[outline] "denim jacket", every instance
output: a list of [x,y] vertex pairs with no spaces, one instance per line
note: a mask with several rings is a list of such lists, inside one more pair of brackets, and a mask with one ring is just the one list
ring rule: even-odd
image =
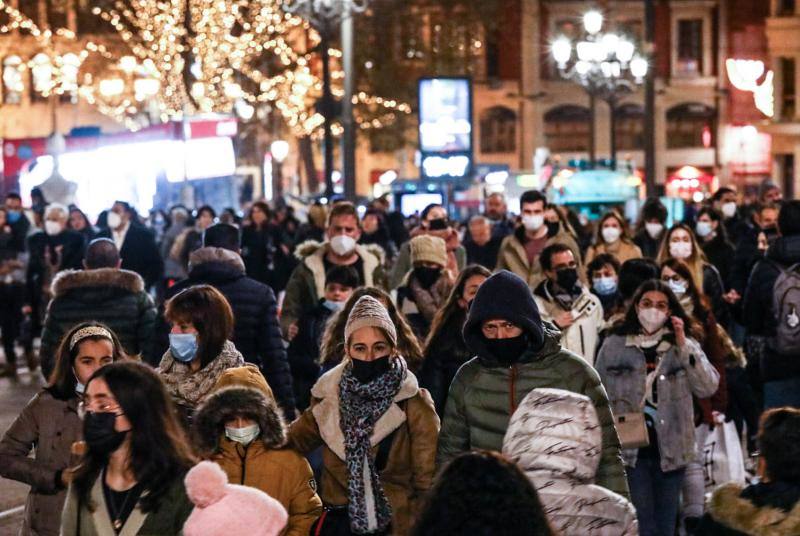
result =
[[[683,468],[695,458],[695,432],[692,395],[702,398],[710,397],[717,389],[719,378],[718,374],[706,357],[697,341],[687,337],[685,345],[681,348],[663,341],[669,348],[661,356],[655,371],[658,399],[655,423],[662,471],[666,472]],[[636,344],[636,337],[613,335],[606,339],[598,354],[595,366],[607,391],[614,414],[643,411],[646,391],[646,360],[643,352]],[[627,466],[636,467],[638,449],[624,449],[623,458]]]

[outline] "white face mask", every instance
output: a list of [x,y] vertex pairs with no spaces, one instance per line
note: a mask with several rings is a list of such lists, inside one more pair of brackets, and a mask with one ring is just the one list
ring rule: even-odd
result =
[[688,284],[684,281],[680,281],[668,280],[667,285],[673,292],[678,298],[681,298],[686,292],[688,288]]
[[76,379],[76,381],[75,392],[80,395],[83,395],[85,391],[85,385],[78,380],[78,376],[75,372],[74,367],[73,370],[73,374]]
[[671,242],[669,245],[670,256],[676,259],[683,260],[689,258],[692,254],[692,242]]
[[696,225],[696,232],[699,237],[704,238],[711,234],[713,230],[711,222],[705,221],[698,221]]
[[646,332],[650,333],[654,333],[663,327],[667,319],[667,315],[666,313],[655,308],[648,308],[644,309],[639,309],[637,315],[640,323]]
[[254,424],[243,428],[227,427],[225,429],[225,434],[227,438],[243,445],[248,445],[260,435],[260,428],[258,424]]
[[614,243],[620,238],[621,234],[621,229],[614,227],[604,227],[601,232],[603,239],[607,243]]
[[107,212],[107,222],[108,226],[112,229],[117,229],[121,225],[122,221],[121,217],[115,212]]
[[721,207],[721,211],[725,218],[731,218],[736,215],[737,206],[735,202],[726,202]]
[[44,226],[46,234],[52,236],[58,235],[63,230],[63,226],[60,222],[49,220],[44,221]]
[[348,255],[353,252],[356,246],[356,240],[349,236],[345,235],[337,235],[330,240],[331,248],[337,255],[342,256]]
[[652,239],[657,239],[661,234],[664,228],[663,224],[657,223],[646,223],[645,226],[646,231]]
[[522,217],[522,222],[526,230],[531,232],[536,231],[540,229],[544,223],[544,215],[527,215]]

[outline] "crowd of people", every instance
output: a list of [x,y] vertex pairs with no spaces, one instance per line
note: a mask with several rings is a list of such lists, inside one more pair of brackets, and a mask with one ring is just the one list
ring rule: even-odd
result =
[[[48,203],[35,191],[31,208],[12,192],[0,208],[0,330],[5,358],[3,377],[41,371],[46,385],[25,407],[0,440],[0,475],[31,485],[21,535],[179,534],[196,535],[560,535],[635,536],[800,534],[800,331],[800,200],[783,200],[776,185],[765,181],[756,200],[746,202],[727,186],[674,222],[659,199],[646,200],[635,223],[613,209],[592,223],[534,190],[521,195],[519,215],[510,214],[502,193],[487,196],[484,213],[459,222],[436,204],[407,219],[381,197],[360,208],[346,201],[310,205],[303,223],[290,206],[254,202],[242,218],[232,209],[174,207],[143,217],[126,202],[116,202],[93,223],[79,207]],[[709,489],[708,433],[727,426],[735,430],[729,464],[749,467],[748,477]]]

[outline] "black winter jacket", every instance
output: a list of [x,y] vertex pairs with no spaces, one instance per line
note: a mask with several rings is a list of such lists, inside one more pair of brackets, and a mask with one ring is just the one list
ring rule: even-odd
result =
[[[785,268],[800,262],[800,235],[778,238],[767,252],[766,258],[757,262],[753,269],[744,299],[744,321],[748,336],[764,337],[768,339],[774,337],[777,323],[773,306],[773,287],[780,273],[780,267]],[[767,344],[760,363],[762,379],[768,381],[787,379],[800,376],[800,360],[795,356],[780,356]]]
[[82,322],[93,320],[104,323],[114,332],[129,355],[150,354],[156,314],[154,302],[144,289],[144,283],[141,277],[133,271],[110,268],[78,271],[72,270],[60,272],[54,279],[52,285],[53,298],[49,305],[43,326],[40,351],[42,371],[48,378],[54,366],[55,355],[62,337],[74,326]]
[[[244,264],[239,254],[221,248],[205,247],[196,251],[190,256],[189,277],[166,290],[165,301],[181,291],[194,285],[207,284],[213,286],[223,294],[231,305],[235,321],[232,341],[246,361],[258,365],[273,391],[276,399],[288,417],[293,417],[295,406],[290,370],[278,323],[276,298],[271,288],[246,276]],[[150,362],[156,366],[158,358],[169,348],[168,336],[170,329],[163,317],[163,310],[159,317],[156,349]]]
[[730,324],[731,318],[730,306],[724,300],[722,296],[725,292],[725,286],[719,271],[711,264],[705,264],[703,267],[703,291],[710,301],[714,316],[718,323],[727,329]]
[[696,534],[706,536],[747,536],[752,535],[793,536],[800,534],[800,487],[795,483],[778,481],[751,485],[743,489],[736,483],[726,484],[715,490],[707,506],[708,511],[702,519]]
[[[150,288],[160,280],[163,274],[164,264],[155,241],[154,234],[141,224],[131,222],[122,246],[119,251],[122,261],[121,268],[136,272],[144,279],[146,288]],[[98,233],[98,237],[104,237],[113,240],[113,233],[107,228]]]
[[664,232],[660,239],[652,239],[646,229],[643,228],[634,236],[633,241],[640,249],[644,258],[656,259],[658,256]]
[[471,359],[474,355],[467,347],[462,334],[462,329],[466,319],[466,312],[460,312],[451,316],[427,345],[424,352],[424,360],[419,375],[420,386],[428,389],[434,402],[438,415],[443,415],[450,385],[458,369],[465,363]]
[[724,237],[718,233],[714,238],[707,242],[702,244],[702,248],[709,262],[718,270],[726,289],[730,288],[730,275],[734,260],[735,251],[733,245]]
[[298,410],[303,411],[310,405],[310,392],[320,375],[319,357],[321,340],[327,322],[333,312],[321,301],[315,308],[301,315],[298,321],[298,333],[291,342],[287,350],[294,384],[294,391]]

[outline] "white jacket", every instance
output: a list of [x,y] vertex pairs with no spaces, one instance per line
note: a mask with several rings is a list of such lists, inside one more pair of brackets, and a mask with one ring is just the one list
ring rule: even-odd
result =
[[560,389],[535,389],[526,396],[512,417],[504,439],[502,451],[505,456],[519,465],[537,489],[538,495],[553,528],[562,536],[639,536],[635,509],[627,499],[607,489],[594,484],[601,453],[601,429],[594,406],[588,397]]
[[[599,331],[604,327],[604,314],[602,306],[598,298],[583,286],[581,296],[577,299],[573,308],[577,317],[572,325],[562,330],[562,347],[583,357],[590,365],[594,365],[599,338]],[[534,295],[542,320],[554,322],[555,318],[567,311],[556,300],[551,297],[545,281],[536,288]]]

